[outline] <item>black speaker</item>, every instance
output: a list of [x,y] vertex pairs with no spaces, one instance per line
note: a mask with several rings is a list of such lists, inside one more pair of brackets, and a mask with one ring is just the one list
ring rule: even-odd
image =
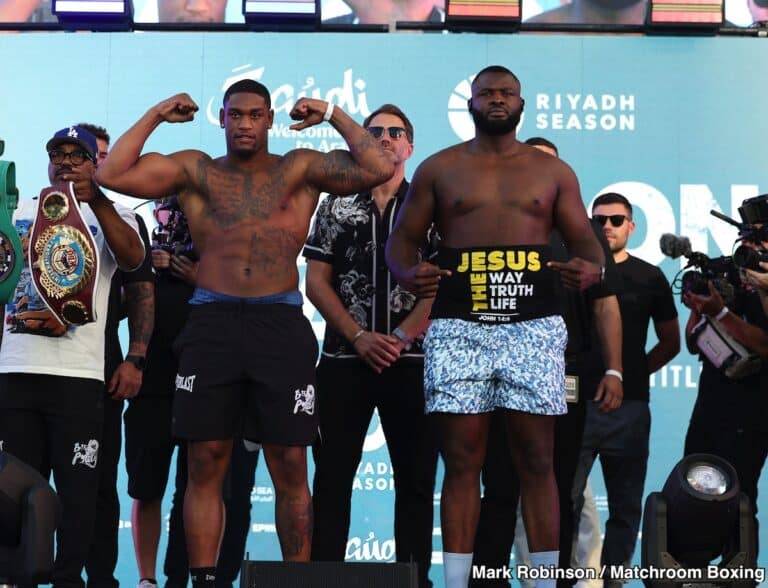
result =
[[242,565],[240,579],[240,588],[418,588],[417,565],[413,563],[375,563],[305,562],[254,561],[245,560]]

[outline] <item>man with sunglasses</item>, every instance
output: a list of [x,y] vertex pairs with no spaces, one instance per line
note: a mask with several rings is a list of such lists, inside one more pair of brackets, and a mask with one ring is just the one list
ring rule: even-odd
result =
[[[405,165],[413,151],[413,125],[399,107],[386,103],[367,117],[362,126],[396,159],[395,175],[386,182],[352,196],[329,196],[320,204],[304,253],[307,260],[307,295],[327,321],[323,349],[317,371],[321,436],[315,448],[314,509],[316,514],[312,550],[313,560],[343,561],[346,554],[353,482],[362,454],[364,440],[374,409],[378,410],[393,468],[395,488],[395,541],[397,561],[416,561],[420,587],[432,586],[427,577],[432,555],[433,497],[437,451],[424,411],[422,334],[426,328],[430,301],[417,299],[394,281],[384,262],[384,246],[400,211],[409,184],[405,179]],[[423,246],[426,250],[429,241],[425,232]]]
[[309,560],[313,514],[307,478],[306,449],[316,438],[315,381],[316,337],[303,313],[296,262],[321,192],[350,194],[387,181],[394,172],[393,156],[337,106],[319,99],[301,98],[289,114],[297,122],[290,127],[298,131],[327,121],[346,139],[351,151],[337,150],[325,153],[299,148],[281,156],[268,152],[268,132],[274,117],[269,90],[261,83],[248,79],[235,82],[225,92],[219,119],[226,138],[226,155],[215,159],[200,150],[190,149],[167,155],[141,152],[151,133],[163,122],[190,122],[199,108],[187,94],[178,94],[152,107],[118,140],[96,177],[109,188],[140,197],[157,199],[176,193],[201,257],[189,320],[174,346],[180,358],[174,401],[174,434],[187,440],[189,474],[184,507],[184,522],[193,588],[214,587],[216,559],[223,529],[222,484],[230,461],[233,439],[243,437],[260,443],[276,490],[276,525],[284,560]]
[[[572,287],[587,287],[601,279],[604,254],[590,227],[575,174],[564,162],[517,140],[516,131],[523,109],[519,79],[504,66],[488,66],[475,76],[468,106],[475,124],[476,138],[436,153],[419,166],[387,249],[387,262],[399,283],[422,298],[434,297],[430,325],[425,341],[425,391],[427,412],[438,413],[446,469],[441,500],[441,518],[446,584],[449,588],[467,586],[480,504],[480,478],[491,412],[504,408],[512,451],[521,481],[524,517],[534,567],[556,567],[558,562],[558,496],[552,464],[555,415],[566,413],[564,359],[567,333],[553,289],[558,277]],[[419,260],[418,251],[424,234],[434,221],[442,242],[433,263]],[[557,227],[575,258],[567,263],[553,261],[549,244],[550,232]],[[536,582],[543,587],[555,585],[553,577]]]
[[[649,376],[671,361],[680,351],[680,331],[674,299],[668,280],[658,268],[628,253],[627,243],[635,228],[630,201],[620,193],[606,193],[597,197],[592,206],[592,218],[602,226],[622,282],[622,288],[618,295],[622,326],[622,355],[624,398],[621,407],[610,413],[603,413],[588,404],[580,461],[574,484],[574,496],[580,497],[595,459],[599,455],[608,498],[609,517],[606,524],[601,560],[602,565],[618,566],[631,564],[641,518],[643,491],[647,467],[651,418],[649,407]],[[658,343],[646,352],[648,329],[652,321]],[[622,583],[618,578],[605,577],[606,588],[614,588]],[[580,502],[577,497],[576,512],[580,512]]]
[[[49,159],[48,176],[52,184],[72,182],[83,217],[94,238],[99,256],[99,275],[94,298],[95,321],[78,327],[66,326],[53,333],[33,330],[17,331],[7,325],[0,351],[0,438],[5,449],[37,469],[46,478],[53,472],[62,507],[62,523],[58,530],[57,552],[52,584],[57,587],[80,588],[84,585],[81,574],[91,544],[98,487],[98,456],[104,413],[105,330],[111,278],[118,267],[128,270],[136,269],[144,259],[144,249],[133,212],[110,201],[95,183],[93,177],[96,164],[97,142],[92,134],[78,125],[57,131],[46,145]],[[51,323],[60,324],[51,311],[43,310]]]

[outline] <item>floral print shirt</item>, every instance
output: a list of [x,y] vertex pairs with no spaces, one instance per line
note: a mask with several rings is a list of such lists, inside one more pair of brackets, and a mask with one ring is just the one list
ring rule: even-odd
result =
[[[381,333],[391,333],[413,309],[417,298],[401,287],[390,274],[385,258],[385,246],[403,203],[409,182],[403,181],[395,197],[388,202],[383,214],[380,214],[370,191],[350,196],[329,195],[319,205],[303,254],[308,259],[325,262],[333,265],[332,284],[336,293],[350,314],[363,328]],[[322,355],[340,358],[358,358],[355,350],[347,340],[326,324]],[[423,352],[420,338],[413,341],[410,351],[404,351],[401,357],[423,357]],[[428,239],[425,235],[425,245],[421,252],[422,257],[428,257]]]

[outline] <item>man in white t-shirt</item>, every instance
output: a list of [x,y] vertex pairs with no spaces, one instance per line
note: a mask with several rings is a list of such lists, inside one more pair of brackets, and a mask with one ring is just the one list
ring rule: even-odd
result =
[[52,184],[73,182],[75,196],[80,204],[83,217],[94,238],[99,257],[98,276],[94,300],[95,321],[78,327],[64,327],[48,309],[38,310],[33,319],[25,315],[18,299],[13,301],[3,323],[3,339],[0,348],[0,447],[39,470],[46,479],[52,471],[62,507],[62,521],[58,530],[56,562],[53,577],[54,588],[83,588],[81,575],[93,528],[97,487],[98,452],[103,414],[104,344],[105,323],[111,278],[118,266],[126,270],[137,269],[145,256],[133,211],[113,204],[93,181],[97,149],[96,137],[80,127],[70,127],[57,132],[46,145],[49,157],[48,175]]

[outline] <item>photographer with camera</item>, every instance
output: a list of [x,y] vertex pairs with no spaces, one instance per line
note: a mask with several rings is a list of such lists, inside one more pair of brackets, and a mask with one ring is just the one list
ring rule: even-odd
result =
[[[741,489],[749,498],[755,513],[757,509],[757,483],[768,452],[768,397],[765,393],[768,371],[764,358],[768,356],[768,318],[763,310],[759,293],[751,286],[746,267],[761,267],[749,250],[759,257],[765,253],[768,243],[760,228],[768,219],[767,195],[744,201],[739,211],[744,223],[738,223],[716,214],[720,218],[738,226],[743,245],[736,250],[733,257],[710,260],[701,254],[692,253],[687,257],[702,256],[695,264],[702,272],[689,272],[683,276],[683,303],[692,311],[686,327],[686,338],[689,350],[698,354],[703,364],[699,382],[699,390],[685,439],[685,454],[708,453],[724,458],[736,468]],[[723,347],[733,350],[728,357],[712,355],[710,349]]]

